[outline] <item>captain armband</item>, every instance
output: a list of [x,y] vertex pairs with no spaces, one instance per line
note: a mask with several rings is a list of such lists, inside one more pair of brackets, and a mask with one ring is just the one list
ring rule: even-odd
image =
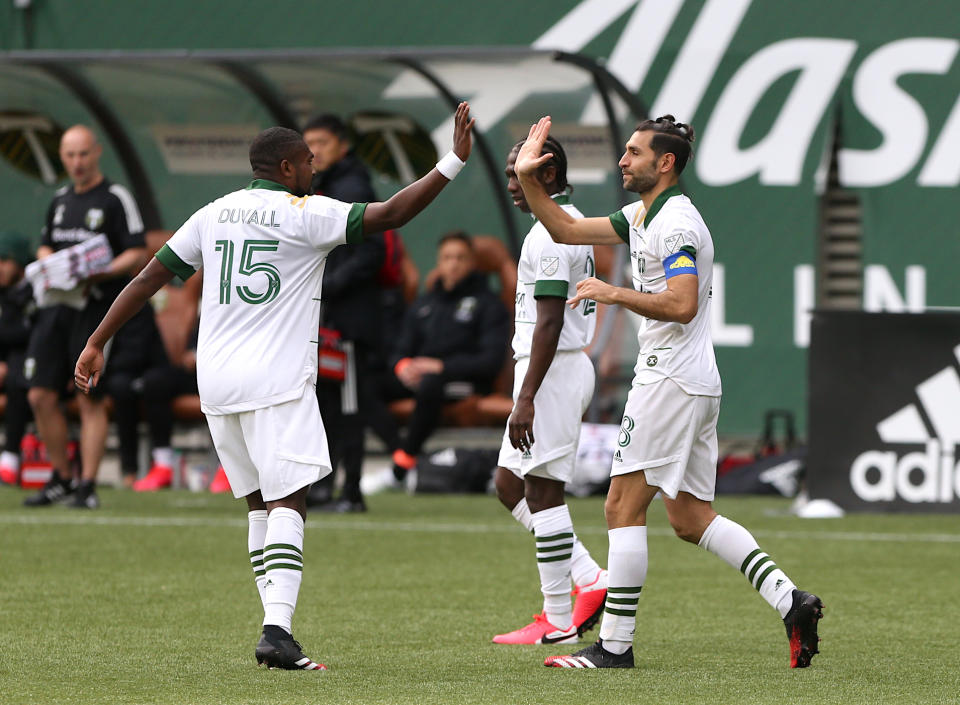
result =
[[662,263],[666,279],[683,274],[698,274],[696,265],[695,256],[684,250],[680,250],[666,257]]

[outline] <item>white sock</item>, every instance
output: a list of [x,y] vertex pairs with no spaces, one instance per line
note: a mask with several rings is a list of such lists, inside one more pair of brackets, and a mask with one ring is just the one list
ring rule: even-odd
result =
[[304,530],[304,520],[298,512],[281,506],[270,511],[268,516],[264,550],[264,565],[266,573],[264,604],[264,625],[277,625],[292,634],[292,616],[295,609],[302,577],[303,563],[302,553]]
[[600,634],[605,650],[621,655],[632,646],[635,629],[638,602],[647,573],[648,559],[646,526],[629,526],[609,530],[608,579],[607,596]]
[[716,555],[733,567],[741,571],[766,601],[784,617],[792,606],[792,592],[796,586],[776,565],[768,554],[760,550],[755,538],[742,526],[718,514],[706,529],[698,545]]
[[164,447],[160,448],[154,448],[152,452],[152,458],[155,465],[160,465],[171,468],[174,468],[175,460],[176,459],[175,452],[171,447]]
[[253,510],[248,513],[248,547],[250,560],[254,571],[256,586],[262,603],[265,603],[265,592],[266,574],[263,563],[263,551],[267,529],[268,514],[266,510]]
[[511,513],[518,522],[529,532],[533,533],[533,524],[529,507],[525,498],[522,498],[511,511]]
[[16,471],[18,471],[20,467],[20,456],[17,454],[7,450],[0,452],[0,466],[4,466]]
[[541,588],[544,599],[544,611],[549,622],[559,629],[568,630],[572,624],[570,568],[574,534],[568,507],[565,504],[531,514],[536,542],[536,557],[541,580]]
[[597,582],[603,575],[602,570],[575,534],[571,560],[571,576],[574,583],[577,587],[582,588],[589,586],[593,589],[607,587]]

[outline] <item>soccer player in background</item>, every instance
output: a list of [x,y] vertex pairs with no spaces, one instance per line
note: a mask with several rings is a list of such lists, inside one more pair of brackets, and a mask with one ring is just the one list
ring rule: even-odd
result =
[[236,498],[245,497],[249,511],[248,549],[264,609],[263,632],[254,654],[258,662],[271,668],[321,670],[326,667],[306,657],[292,635],[292,619],[302,578],[305,498],[310,485],[331,472],[329,452],[316,397],[318,323],[323,269],[328,252],[338,245],[359,242],[365,234],[402,226],[428,205],[461,169],[471,150],[473,124],[467,103],[460,103],[455,115],[454,147],[431,172],[382,203],[348,204],[321,196],[309,196],[313,155],[298,132],[277,126],[260,133],[251,143],[250,158],[254,179],[246,189],[230,193],[197,211],[175,234],[131,284],[125,288],[88,341],[75,367],[75,384],[86,393],[95,387],[103,367],[103,348],[126,320],[175,274],[184,279],[204,267],[197,369],[200,400],[219,456]]
[[697,209],[680,190],[677,181],[692,151],[694,129],[668,115],[638,124],[619,163],[625,188],[641,198],[607,218],[574,218],[551,200],[536,174],[552,155],[542,149],[549,135],[550,117],[543,117],[532,129],[514,164],[529,207],[556,241],[571,244],[629,244],[634,289],[614,287],[592,277],[580,282],[568,303],[572,308],[590,300],[624,307],[644,317],[638,335],[640,350],[613,460],[611,485],[605,507],[609,538],[608,591],[599,641],[573,655],[548,658],[544,665],[565,668],[629,668],[635,664],[632,650],[638,602],[648,569],[646,510],[657,492],[662,494],[669,520],[677,536],[705,548],[741,572],[783,619],[789,637],[790,667],[806,667],[818,650],[817,624],[823,613],[820,598],[798,589],[745,528],[712,510],[718,449],[716,429],[722,390],[710,333],[709,316],[714,250],[711,235]]
[[[515,305],[515,332],[512,344],[516,361],[514,380],[514,406],[504,434],[495,477],[498,498],[523,527],[534,534],[544,609],[530,624],[509,633],[496,635],[492,641],[502,644],[576,643],[581,635],[596,624],[604,607],[607,576],[576,536],[564,497],[565,484],[573,479],[582,418],[594,393],[595,375],[591,361],[583,351],[593,338],[596,322],[596,302],[588,301],[569,309],[564,302],[576,295],[578,283],[594,274],[593,246],[556,244],[540,221],[535,221],[521,247]],[[540,164],[534,175],[546,195],[571,218],[583,218],[582,213],[569,201],[566,154],[557,140],[548,137],[543,150],[553,156]],[[517,208],[526,213],[531,213],[513,167],[522,142],[510,150],[506,163],[507,188]],[[571,577],[577,594],[576,604],[571,608]]]

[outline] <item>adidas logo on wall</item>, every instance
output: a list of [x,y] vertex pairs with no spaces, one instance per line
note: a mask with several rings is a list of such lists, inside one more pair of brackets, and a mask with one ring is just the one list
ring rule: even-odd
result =
[[[878,423],[876,429],[881,441],[887,444],[915,444],[924,448],[901,456],[892,450],[868,450],[856,457],[850,468],[850,484],[856,495],[866,502],[884,502],[899,499],[915,503],[949,503],[960,496],[960,464],[957,457],[957,447],[960,442],[960,376],[952,364],[920,383],[915,389],[921,405],[908,404]],[[960,361],[960,346],[956,346],[953,353]]]

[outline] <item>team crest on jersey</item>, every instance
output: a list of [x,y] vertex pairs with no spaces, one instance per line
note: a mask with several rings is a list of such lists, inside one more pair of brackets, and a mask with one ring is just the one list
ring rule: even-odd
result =
[[559,257],[540,257],[540,267],[543,274],[547,276],[553,276],[558,272],[559,266]]
[[65,204],[62,203],[57,205],[52,221],[54,225],[60,225],[63,219],[65,210]]
[[677,252],[683,244],[682,234],[677,234],[671,235],[665,238],[664,243],[669,253]]
[[104,211],[99,208],[90,208],[85,215],[85,223],[88,229],[92,231],[98,230],[104,224]]
[[651,355],[646,359],[646,363],[648,367],[655,367],[658,363],[658,359],[656,355]]
[[473,318],[477,303],[476,297],[469,296],[471,297],[466,297],[461,300],[454,314],[455,321],[463,322],[470,322]]

